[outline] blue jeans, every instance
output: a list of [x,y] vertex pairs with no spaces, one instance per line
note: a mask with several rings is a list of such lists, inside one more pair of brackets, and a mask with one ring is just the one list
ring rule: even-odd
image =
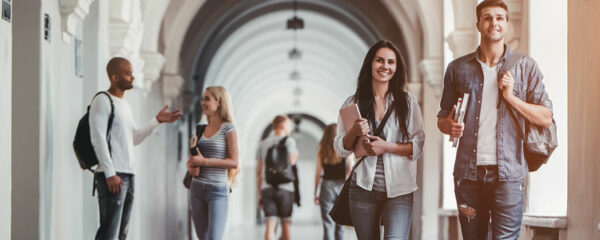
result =
[[487,239],[491,219],[492,239],[518,239],[523,215],[524,199],[523,180],[513,181],[504,181],[500,182],[498,178],[498,166],[477,166],[477,181],[462,179],[455,179],[455,194],[458,206],[459,214],[459,219],[464,240]]
[[193,221],[197,236],[201,240],[222,240],[225,230],[228,211],[228,188],[227,184],[222,184],[216,185],[204,183],[193,179],[190,187],[192,212]]
[[402,195],[392,198],[387,198],[386,192],[370,191],[365,190],[354,183],[350,185],[349,196],[350,212],[358,240],[374,240],[381,239],[380,226],[382,223],[384,227],[384,239],[389,240],[404,240],[408,239],[412,213],[413,193]]
[[341,191],[344,184],[344,180],[329,180],[323,179],[321,183],[321,187],[319,197],[319,202],[323,224],[324,232],[324,240],[343,240],[343,230],[342,225],[336,224],[329,215],[329,213],[332,208],[334,203],[338,196]]
[[128,230],[130,215],[134,196],[134,175],[128,174],[116,173],[123,181],[120,193],[116,195],[110,192],[106,180],[105,176],[101,171],[95,174],[94,179],[97,189],[99,207],[100,225],[95,237],[96,240],[112,240],[117,238],[121,240],[126,239]]

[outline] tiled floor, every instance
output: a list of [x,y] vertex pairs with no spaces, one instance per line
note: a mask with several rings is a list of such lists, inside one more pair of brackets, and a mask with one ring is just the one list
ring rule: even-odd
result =
[[[264,240],[264,225],[249,225],[247,226],[235,227],[231,227],[226,234],[225,239],[230,240]],[[296,223],[298,224],[293,224],[291,229],[292,233],[291,238],[293,240],[318,240],[322,239],[323,232],[322,227],[319,223]],[[355,240],[356,238],[353,228],[345,227],[345,240]]]

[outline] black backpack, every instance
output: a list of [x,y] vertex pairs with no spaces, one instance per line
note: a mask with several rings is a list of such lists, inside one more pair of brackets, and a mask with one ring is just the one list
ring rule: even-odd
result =
[[280,140],[279,143],[268,148],[266,157],[265,162],[265,167],[266,182],[272,186],[276,186],[280,184],[288,183],[294,181],[295,179],[290,162],[289,155],[287,148],[285,144],[288,137],[287,136]]
[[[89,122],[89,116],[90,105],[87,106],[87,111],[84,115],[79,121],[75,136],[73,143],[74,151],[79,163],[80,167],[84,170],[89,170],[93,172],[92,167],[98,164],[98,159],[96,155],[93,147],[91,141]],[[106,139],[107,138],[109,150],[111,152],[110,135],[109,133],[111,128],[114,117],[114,109],[113,100],[107,92],[98,92],[92,100],[97,96],[101,94],[105,94],[109,98],[111,106],[111,112],[109,116]]]

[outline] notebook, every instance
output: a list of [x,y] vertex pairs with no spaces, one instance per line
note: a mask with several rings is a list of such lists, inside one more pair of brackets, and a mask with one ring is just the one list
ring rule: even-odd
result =
[[[341,116],[344,128],[346,132],[350,130],[356,120],[361,117],[359,109],[356,103],[351,105],[343,108],[339,110]],[[367,136],[363,136],[356,140],[353,151],[355,158],[360,158],[367,155],[363,142],[368,140]]]

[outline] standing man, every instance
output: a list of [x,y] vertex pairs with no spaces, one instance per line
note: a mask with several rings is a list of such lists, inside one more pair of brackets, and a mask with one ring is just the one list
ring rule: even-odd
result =
[[[524,196],[523,187],[524,179],[528,172],[528,167],[523,155],[523,142],[519,130],[508,111],[513,111],[522,127],[525,122],[543,127],[549,127],[552,121],[552,104],[542,82],[543,77],[535,61],[529,57],[524,57],[508,72],[499,77],[499,70],[511,54],[503,38],[509,27],[509,17],[507,5],[501,0],[485,0],[476,7],[477,21],[476,25],[481,37],[481,43],[475,52],[457,59],[450,63],[445,74],[441,109],[438,115],[438,128],[444,133],[454,137],[461,137],[454,168],[455,194],[458,206],[461,228],[464,239],[488,239],[488,227],[491,219],[492,239],[518,239],[524,210]],[[455,102],[465,93],[470,93],[464,124],[455,122],[454,117]]]
[[[133,202],[134,186],[134,155],[133,146],[141,143],[145,138],[149,136],[160,123],[172,123],[181,116],[181,111],[167,112],[167,105],[148,123],[139,129],[134,122],[132,113],[129,105],[123,97],[125,92],[133,87],[132,65],[127,59],[116,57],[111,59],[107,65],[107,72],[110,82],[110,87],[108,91],[110,98],[102,93],[94,98],[91,104],[89,115],[91,141],[99,162],[94,179],[97,188],[100,216],[100,226],[96,234],[95,240],[126,239],[130,214]],[[111,100],[114,105],[114,117],[110,131],[107,137],[107,129],[109,117],[111,110]]]
[[257,178],[258,200],[259,208],[263,208],[266,219],[266,223],[265,240],[274,240],[276,220],[279,218],[282,228],[282,233],[281,240],[290,240],[290,221],[295,199],[293,181],[277,184],[267,183],[266,170],[270,168],[267,158],[273,158],[274,154],[273,152],[278,145],[284,145],[288,155],[289,164],[289,168],[296,163],[298,155],[295,139],[289,136],[291,132],[291,120],[286,116],[280,115],[275,117],[272,123],[272,128],[275,134],[263,140],[259,145],[256,156],[257,162]]

